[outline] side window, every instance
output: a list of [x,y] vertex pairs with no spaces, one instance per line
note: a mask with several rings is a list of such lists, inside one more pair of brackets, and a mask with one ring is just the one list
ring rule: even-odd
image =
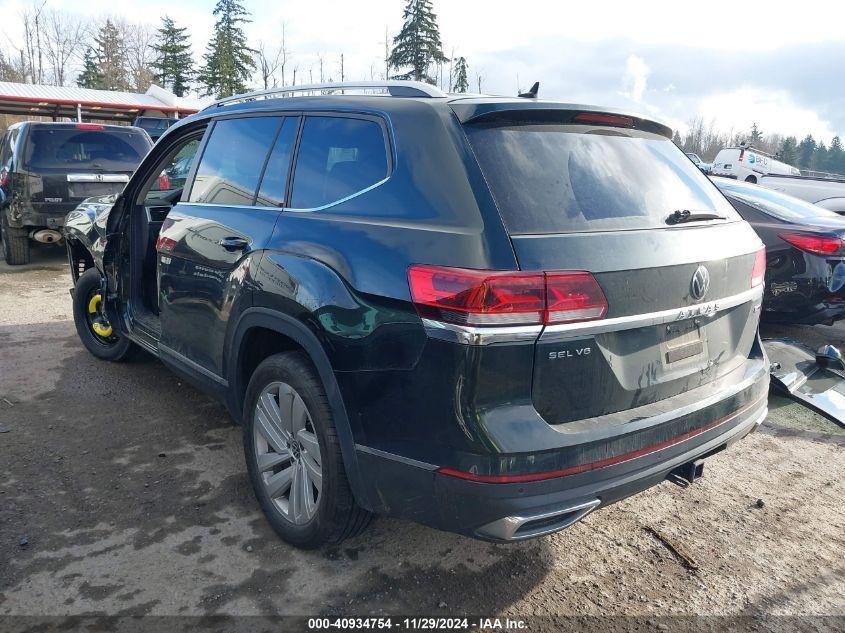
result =
[[145,201],[145,206],[150,206],[156,204],[163,198],[173,199],[171,197],[185,187],[187,178],[195,159],[201,140],[201,134],[189,138],[172,150],[158,166],[159,171],[146,184],[142,191],[142,197]]
[[190,202],[226,205],[252,205],[265,159],[281,122],[281,117],[249,117],[234,119],[225,119],[217,121],[203,152],[191,190]]
[[292,208],[306,209],[319,207],[336,202],[376,184],[387,176],[388,170],[387,154],[382,126],[372,120],[343,117],[314,116],[306,118],[299,147],[294,176],[291,204]]
[[257,199],[255,204],[263,206],[283,206],[285,202],[285,193],[290,160],[300,121],[300,117],[286,117],[266,164]]
[[0,139],[0,169],[5,166],[10,156],[10,140],[11,136],[9,132],[5,132]]

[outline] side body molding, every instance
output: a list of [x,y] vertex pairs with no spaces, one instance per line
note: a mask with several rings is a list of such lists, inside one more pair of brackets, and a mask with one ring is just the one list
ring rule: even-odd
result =
[[331,364],[322,346],[316,336],[301,322],[290,316],[275,310],[259,307],[252,307],[243,311],[225,348],[233,351],[226,364],[226,373],[229,378],[229,385],[227,406],[238,421],[242,420],[244,404],[241,396],[247,388],[238,370],[243,339],[251,328],[260,327],[275,331],[291,339],[303,348],[317,368],[326,391],[329,404],[332,410],[345,468],[352,491],[358,503],[366,509],[372,509],[373,505],[369,500],[355,449],[355,444],[349,420]]

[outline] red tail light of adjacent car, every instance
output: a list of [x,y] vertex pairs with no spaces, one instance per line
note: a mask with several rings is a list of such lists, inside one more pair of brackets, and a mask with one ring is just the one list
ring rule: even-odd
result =
[[784,232],[778,234],[778,237],[799,249],[808,252],[824,256],[832,256],[845,254],[845,244],[842,239],[836,237]]

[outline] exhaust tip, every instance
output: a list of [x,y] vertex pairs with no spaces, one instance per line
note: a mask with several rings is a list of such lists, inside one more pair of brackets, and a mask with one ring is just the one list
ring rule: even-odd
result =
[[62,235],[58,231],[51,229],[42,229],[40,230],[34,231],[29,235],[32,239],[40,243],[50,244],[59,243],[62,239]]
[[479,536],[500,541],[513,541],[526,539],[549,534],[567,528],[581,519],[601,504],[600,499],[594,499],[584,503],[538,514],[502,517],[475,530]]

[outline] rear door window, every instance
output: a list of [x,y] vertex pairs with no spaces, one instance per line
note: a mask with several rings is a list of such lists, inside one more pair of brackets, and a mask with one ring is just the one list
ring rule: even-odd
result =
[[467,124],[467,134],[508,229],[513,234],[535,234],[636,229],[666,227],[665,219],[676,210],[716,213],[730,219],[739,219],[732,207],[693,163],[669,139],[651,133],[602,127],[541,123]]
[[389,165],[384,133],[381,125],[375,120],[345,117],[308,116],[304,124],[294,174],[291,207],[299,209],[313,209],[335,203],[375,185],[387,177]]
[[257,199],[256,204],[264,206],[283,206],[285,202],[285,197],[290,161],[300,121],[300,117],[286,117],[267,161]]
[[57,170],[125,171],[134,171],[151,147],[150,141],[146,135],[138,130],[113,128],[95,129],[99,126],[82,126],[70,128],[56,127],[34,127],[29,131],[24,152],[23,162],[26,168],[34,172]]
[[225,205],[253,205],[262,169],[282,119],[277,116],[265,116],[218,120],[215,125],[203,152],[190,193],[190,202]]

